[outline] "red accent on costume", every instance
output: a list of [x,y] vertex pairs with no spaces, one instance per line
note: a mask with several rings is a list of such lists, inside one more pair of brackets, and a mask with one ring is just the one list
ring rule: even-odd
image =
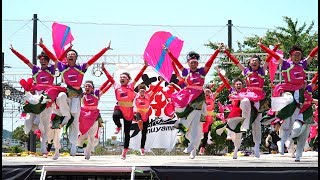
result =
[[29,64],[30,62],[27,58],[12,48],[11,47],[11,51],[21,60],[26,64]]
[[210,69],[215,59],[218,55],[220,51],[219,50],[218,48],[217,50],[215,50],[214,54],[210,57],[208,61],[206,62],[205,67],[208,67],[208,69],[206,73],[209,72]]
[[112,84],[111,83],[103,89],[101,90],[102,94],[103,94],[109,90],[110,88],[111,86],[112,88]]
[[99,59],[108,49],[109,48],[103,48],[100,52],[95,55],[89,60],[88,60],[87,64],[90,65],[91,65]]
[[168,50],[168,54],[172,60],[175,65],[181,70],[184,68],[183,66],[176,57],[174,57],[172,53],[169,51]]
[[115,87],[116,100],[117,98],[118,103],[115,107],[115,109],[119,109],[122,113],[123,116],[126,120],[131,121],[133,118],[133,101],[135,97],[134,87],[134,83],[132,82],[131,82],[125,86],[123,86],[119,84],[115,84],[114,89]]
[[[269,61],[273,58],[272,57],[269,53],[265,61],[267,62],[271,62]],[[276,52],[280,45],[281,44],[277,44],[273,49],[272,51]]]
[[114,78],[112,77],[108,71],[104,68],[102,68],[103,71],[106,75],[108,79],[108,81],[109,79],[111,83],[114,84],[115,82]]
[[145,70],[146,70],[147,66],[148,65],[144,65],[143,67],[137,75],[134,80],[134,82],[137,82],[140,78]]
[[109,78],[108,80],[101,85],[99,89],[101,92],[110,82]]
[[[219,93],[226,87],[225,84],[223,84],[219,86],[216,91],[215,96],[216,97],[218,93]],[[230,86],[230,88],[231,88],[231,87]]]
[[312,84],[316,84],[318,80],[318,71],[314,76],[311,81]]
[[315,57],[315,56],[318,52],[318,46],[317,46],[310,52],[309,56],[311,57]]
[[218,71],[218,75],[221,79],[227,89],[231,89],[232,88],[228,81],[226,79],[220,72],[221,71]]
[[54,62],[58,60],[56,56],[48,50],[46,46],[43,44],[39,44],[39,45],[50,59],[54,61]]
[[260,46],[260,48],[272,56],[277,60],[281,59],[280,58],[280,56],[275,53],[275,52],[271,50],[267,47],[262,44],[258,45]]
[[67,52],[71,50],[72,48],[71,44],[68,48],[63,51],[63,53],[61,53],[60,57],[57,59],[63,62],[66,62],[66,56]]
[[234,61],[232,62],[237,65],[238,63],[239,65],[239,60],[231,54],[228,50],[224,50],[224,53],[232,60],[230,61]]

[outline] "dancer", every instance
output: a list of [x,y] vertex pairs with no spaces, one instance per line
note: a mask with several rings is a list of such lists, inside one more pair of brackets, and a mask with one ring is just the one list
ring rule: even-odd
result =
[[242,98],[238,95],[241,93],[246,92],[246,90],[244,87],[244,83],[242,79],[240,78],[235,78],[233,81],[233,87],[229,84],[228,80],[222,75],[219,69],[218,67],[217,70],[218,75],[224,84],[227,89],[229,89],[229,98],[231,102],[231,105],[230,112],[227,117],[227,121],[223,127],[216,130],[216,133],[220,136],[225,129],[227,130],[227,140],[232,140],[234,147],[233,155],[233,159],[237,159],[238,155],[238,151],[241,145],[242,141],[242,133],[244,133],[240,131],[240,128],[244,119],[241,114],[242,114],[242,111],[240,107],[240,102]]
[[150,107],[150,103],[151,103],[155,95],[158,91],[158,88],[163,81],[162,77],[161,80],[157,83],[155,87],[154,87],[148,92],[146,92],[146,85],[144,84],[139,84],[138,87],[138,92],[135,98],[134,103],[134,117],[133,115],[134,120],[138,122],[138,125],[141,132],[141,136],[140,153],[143,157],[145,154],[145,144],[147,136],[147,130],[149,123],[149,116],[148,111]]
[[184,86],[181,90],[177,92],[172,94],[171,99],[173,104],[175,108],[176,114],[179,119],[177,122],[176,126],[182,126],[177,124],[180,123],[187,129],[185,136],[189,141],[187,149],[187,153],[191,153],[190,154],[189,158],[194,159],[196,154],[196,150],[198,149],[201,142],[202,136],[202,124],[205,120],[206,109],[204,92],[203,91],[203,86],[205,81],[205,77],[212,65],[220,50],[218,48],[206,63],[204,67],[198,68],[200,56],[198,53],[192,51],[187,54],[187,60],[189,68],[184,68],[177,58],[171,53],[167,47],[164,47],[173,62],[178,68],[182,73],[182,77],[184,80]]
[[[68,62],[64,63],[60,61],[58,63],[58,69],[62,76],[62,82],[66,84],[68,100],[70,102],[69,106],[65,103],[57,104],[60,109],[66,109],[70,108],[69,115],[70,113],[72,117],[68,124],[71,123],[71,126],[67,125],[68,129],[69,127],[68,134],[69,141],[71,144],[70,156],[76,156],[76,147],[78,139],[79,129],[80,102],[80,96],[83,94],[81,86],[83,80],[84,74],[87,70],[87,68],[93,64],[107,51],[113,49],[109,46],[111,45],[111,40],[106,48],[104,48],[85,63],[81,64],[77,64],[78,54],[76,50],[72,49],[68,50],[66,54],[67,61]],[[48,55],[53,56],[53,55],[43,44],[40,46]],[[59,94],[59,96],[65,96],[65,94]],[[52,57],[52,59],[57,59],[56,57]]]
[[277,111],[277,117],[285,121],[281,124],[280,133],[281,143],[279,149],[280,154],[284,155],[284,147],[285,143],[290,135],[293,125],[298,132],[302,127],[303,118],[301,114],[298,116],[299,112],[304,100],[303,96],[304,86],[306,78],[305,70],[307,70],[307,66],[318,53],[318,46],[315,47],[310,53],[306,59],[302,59],[302,49],[297,46],[293,46],[289,52],[290,58],[286,60],[282,58],[273,51],[268,48],[260,42],[258,44],[260,48],[276,59],[281,66],[281,71],[284,78],[284,83],[276,85],[273,91],[271,105],[273,110]]
[[[83,94],[81,100],[81,108],[79,122],[79,128],[80,134],[79,139],[87,138],[88,139],[88,143],[84,151],[85,157],[85,159],[89,160],[92,152],[97,144],[98,144],[98,139],[99,121],[101,121],[101,117],[100,112],[98,108],[98,103],[101,97],[112,85],[108,79],[99,89],[94,89],[94,85],[92,80],[87,80],[84,85],[85,92]],[[79,143],[83,141],[79,140]]]
[[126,159],[126,155],[129,150],[130,136],[130,128],[132,123],[133,117],[133,101],[135,97],[134,87],[148,66],[146,60],[144,65],[136,77],[133,81],[134,82],[130,82],[131,78],[130,74],[128,72],[124,72],[120,74],[120,83],[115,82],[115,80],[105,68],[103,62],[102,65],[102,69],[103,71],[106,75],[108,79],[114,86],[117,103],[115,106],[113,114],[113,120],[116,126],[117,126],[116,129],[115,134],[118,134],[121,129],[122,125],[120,121],[121,117],[124,121],[123,120],[124,126],[124,148],[122,152],[121,158],[124,160]]
[[[312,103],[317,103],[316,99],[315,102],[312,97],[312,92],[314,85],[315,84],[311,82],[310,84],[306,85],[304,93],[304,103],[299,107],[300,109],[299,113],[293,125],[292,130],[288,139],[286,143],[286,145],[288,148],[288,152],[292,154],[292,157],[295,157],[295,161],[300,163],[300,159],[304,150],[305,144],[307,143],[307,139],[310,133],[310,128],[311,126],[314,122],[313,118],[313,114]],[[314,77],[313,81],[316,82],[317,78],[317,74],[316,77],[315,75],[316,79]],[[294,142],[296,142],[296,148],[295,146],[294,148],[295,144]],[[299,120],[303,118],[303,121]],[[302,116],[302,118],[298,117]]]
[[244,67],[237,58],[232,55],[226,47],[224,50],[225,53],[231,60],[242,72],[245,77],[246,85],[246,93],[241,93],[238,95],[242,98],[240,102],[240,107],[242,111],[242,115],[241,115],[244,119],[241,126],[241,131],[245,132],[252,127],[252,133],[254,144],[255,142],[254,151],[255,157],[259,158],[260,156],[261,132],[261,126],[262,112],[260,109],[262,105],[262,102],[265,98],[265,91],[263,90],[265,73],[269,63],[265,63],[261,68],[261,58],[257,55],[251,56],[248,63],[248,67]]
[[213,84],[209,85],[210,84],[206,85],[204,91],[206,100],[206,104],[207,112],[205,117],[206,121],[203,124],[203,138],[201,141],[199,153],[199,155],[203,155],[205,151],[205,148],[207,144],[208,138],[209,132],[210,134],[211,127],[214,121],[215,116],[214,113],[214,106],[215,100],[218,94],[224,89],[225,85],[223,84],[218,87],[215,93],[212,93],[211,89],[212,89]]
[[[29,67],[32,69],[33,80],[34,86],[33,84],[34,95],[40,97],[44,92],[46,90],[53,85],[55,70],[55,68],[57,61],[52,60],[55,62],[55,65],[49,65],[50,59],[45,52],[41,52],[37,57],[40,62],[40,66],[33,64],[24,56],[15,50],[11,44],[10,48],[13,53]],[[41,154],[47,154],[46,145],[48,134],[51,114],[52,112],[52,108],[51,104],[44,107],[46,108],[41,108],[41,111],[35,112],[34,109],[29,109],[30,118],[26,119],[24,129],[26,134],[28,134],[32,128],[33,124],[38,125],[39,129],[41,132]],[[27,93],[27,97],[34,98],[32,93]]]

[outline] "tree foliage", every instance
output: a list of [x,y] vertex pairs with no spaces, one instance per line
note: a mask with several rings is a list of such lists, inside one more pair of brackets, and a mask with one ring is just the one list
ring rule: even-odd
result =
[[25,134],[24,131],[24,126],[22,125],[18,127],[13,131],[13,139],[15,139],[19,140],[23,142],[27,142],[29,139],[29,135]]
[[[230,49],[231,53],[264,53],[257,44],[260,38],[262,38],[261,42],[267,46],[271,45],[273,46],[277,44],[277,43],[281,43],[279,48],[284,52],[284,58],[289,58],[289,52],[292,46],[297,45],[302,48],[304,57],[308,56],[312,49],[318,45],[318,32],[311,32],[314,25],[314,21],[309,25],[303,22],[302,26],[298,26],[298,20],[295,21],[288,17],[284,16],[283,19],[287,25],[284,27],[278,27],[274,30],[268,30],[265,35],[262,37],[255,35],[251,37],[247,37],[242,43],[238,41],[238,50],[236,51]],[[240,69],[230,61],[227,57],[219,58],[219,64],[220,68],[226,72],[225,76],[229,81],[230,84],[232,84],[232,80],[238,77],[243,78]],[[218,96],[216,100],[223,104],[230,103],[228,99],[229,90],[223,90]],[[266,93],[266,98],[270,100],[271,90],[269,77],[268,74],[265,78],[265,84],[264,89]],[[215,78],[210,81],[215,84],[212,90],[215,90],[222,82],[215,71],[214,76]],[[311,64],[308,65],[309,71],[318,71],[318,64],[317,60],[313,60]],[[217,49],[220,42],[210,42],[205,45],[213,49]],[[252,143],[249,141],[244,140],[242,146],[251,147]],[[243,137],[252,137],[249,130],[249,134],[248,134]],[[317,89],[314,93],[314,95],[318,95]],[[218,107],[214,110],[218,111]]]

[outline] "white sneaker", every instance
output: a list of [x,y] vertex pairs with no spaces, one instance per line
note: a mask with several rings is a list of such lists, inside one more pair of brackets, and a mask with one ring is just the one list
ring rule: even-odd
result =
[[72,144],[71,148],[70,153],[71,156],[75,156],[76,154],[76,145]]
[[239,153],[235,152],[233,154],[233,159],[237,159],[237,154]]
[[260,145],[258,144],[256,145],[255,145],[254,149],[255,157],[260,158]]
[[243,128],[241,128],[240,131],[243,132],[247,132],[247,129]]
[[54,157],[53,155],[53,160],[57,160],[59,158],[60,154],[59,152],[55,152]]
[[189,155],[190,159],[194,159],[196,155],[196,149],[194,148],[190,153],[190,157]]
[[43,154],[47,154],[48,152],[47,151],[46,144],[45,143],[41,143],[41,153]]
[[186,147],[183,152],[183,153],[188,154],[187,149]]
[[89,160],[91,155],[91,152],[86,149],[84,150],[85,158],[85,159]]
[[300,162],[300,157],[296,157],[295,162]]
[[177,120],[174,124],[175,129],[176,128],[179,128],[180,124],[179,126],[180,122],[180,120]]

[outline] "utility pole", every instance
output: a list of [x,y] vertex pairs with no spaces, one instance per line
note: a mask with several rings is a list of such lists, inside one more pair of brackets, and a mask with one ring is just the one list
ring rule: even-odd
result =
[[[38,17],[37,19],[37,14],[34,14],[33,17],[33,41],[32,48],[33,46],[32,51],[32,61],[34,65],[37,65],[37,44],[36,46],[37,40],[37,23]],[[30,140],[30,151],[32,152],[36,152],[36,136],[32,130],[29,134]]]
[[[4,109],[3,100],[4,98],[3,95],[0,101],[1,101],[1,111],[0,118],[1,116],[0,121],[0,125],[3,133],[3,119]],[[1,67],[2,65],[2,71],[1,82],[3,82],[4,76],[4,52],[2,52],[2,62],[1,65],[2,63]],[[1,136],[3,140],[3,135],[1,135]],[[2,90],[3,92],[3,89]],[[2,143],[1,144],[2,146]]]
[[228,29],[228,48],[231,49],[232,49],[232,20],[228,20],[228,25],[227,23]]

